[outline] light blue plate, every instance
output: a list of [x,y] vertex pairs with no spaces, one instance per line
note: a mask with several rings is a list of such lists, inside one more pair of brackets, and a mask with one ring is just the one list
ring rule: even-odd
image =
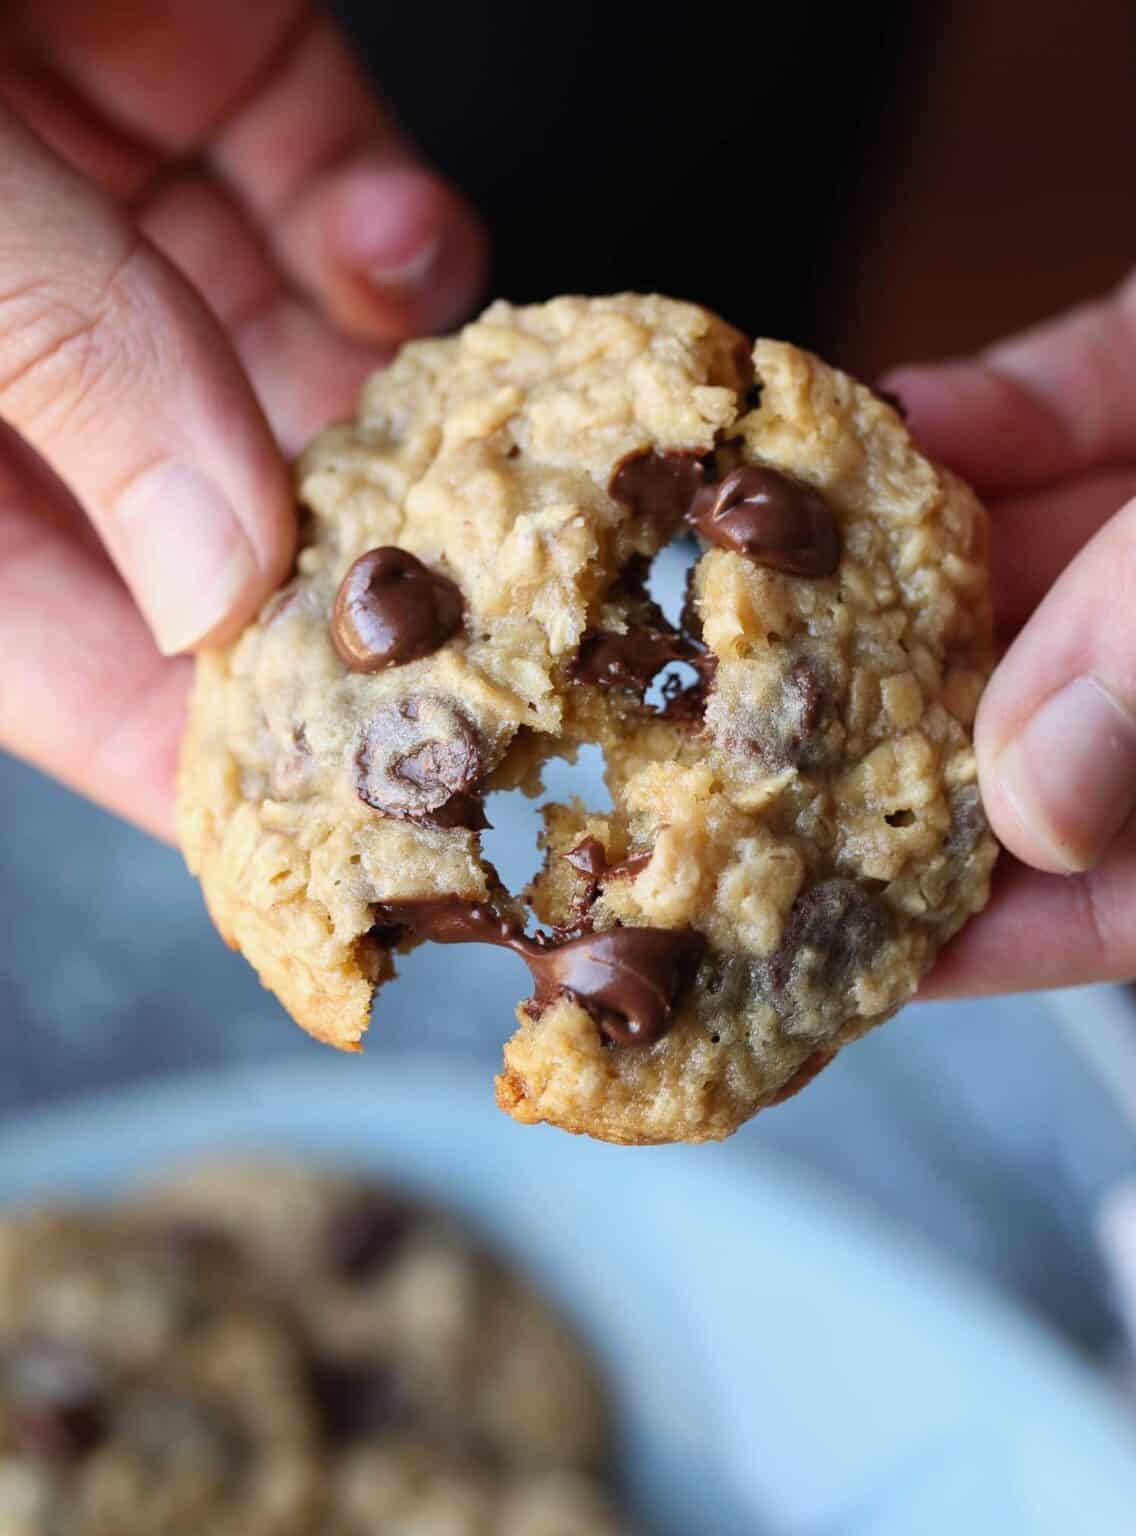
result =
[[770,1159],[755,1165],[730,1146],[625,1150],[515,1126],[492,1107],[487,1081],[451,1064],[386,1059],[372,1064],[344,1061],[193,1079],[52,1111],[0,1130],[0,1197],[108,1191],[165,1163],[219,1144],[288,1149],[374,1166],[464,1212],[557,1294],[608,1363],[622,1432],[628,1494],[650,1530],[662,1536],[738,1536],[751,1532],[846,1536],[1131,1536],[1136,1529],[1136,1430],[1103,1387],[1048,1332],[790,1165]]

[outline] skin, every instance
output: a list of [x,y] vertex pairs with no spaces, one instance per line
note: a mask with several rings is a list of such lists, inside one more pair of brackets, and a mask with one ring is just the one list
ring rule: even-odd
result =
[[[983,796],[993,829],[1009,853],[999,863],[992,905],[945,951],[924,995],[983,994],[1131,978],[1136,966],[1136,625],[1136,274],[1108,295],[962,361],[898,370],[885,381],[906,402],[913,431],[928,452],[952,466],[978,489],[992,510],[995,610],[1005,652],[979,707],[975,737]],[[1026,743],[1030,719],[1063,696],[1069,683],[1088,678],[1099,703],[1087,714],[1079,708]]]
[[[75,0],[31,0],[6,7],[0,26],[0,416],[0,579],[0,744],[160,836],[172,837],[172,783],[190,666],[186,653],[231,637],[288,569],[296,530],[284,457],[328,419],[348,413],[362,378],[404,337],[453,324],[475,299],[484,269],[484,236],[462,201],[420,162],[376,100],[326,16],[296,0],[124,0],[110,8]],[[992,824],[1006,846],[992,906],[948,949],[925,991],[938,997],[1110,979],[1136,974],[1136,834],[1123,793],[1128,738],[1136,746],[1136,482],[1136,278],[1111,295],[967,360],[900,370],[884,382],[903,396],[922,445],[972,481],[993,507],[997,614],[1008,649],[982,704],[976,728],[981,784]],[[1024,753],[1015,746],[1033,715],[1086,676],[1108,739],[1047,727],[1069,753]],[[1036,787],[1031,765],[1067,758],[1078,769]]]
[[13,0],[0,15],[0,555],[0,744],[161,836],[172,837],[171,784],[191,664],[181,653],[230,637],[286,573],[294,551],[295,521],[285,457],[328,420],[350,412],[361,380],[407,336],[451,326],[476,302],[485,269],[485,237],[465,203],[420,160],[383,108],[327,15],[300,0],[121,0],[109,7],[78,0]]

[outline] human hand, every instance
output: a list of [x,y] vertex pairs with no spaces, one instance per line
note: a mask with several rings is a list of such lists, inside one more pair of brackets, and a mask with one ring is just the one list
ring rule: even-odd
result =
[[981,789],[993,829],[1012,856],[1000,860],[992,903],[947,949],[921,996],[991,993],[1123,979],[1136,975],[1136,501],[1136,279],[1135,274],[1113,294],[993,347],[975,359],[899,370],[884,381],[903,398],[919,443],[970,481],[991,506],[996,617],[1002,642],[1010,642],[979,707],[976,740]]
[[285,458],[320,425],[351,410],[361,380],[404,336],[454,323],[475,298],[484,271],[484,236],[463,202],[423,165],[372,93],[328,16],[303,0],[117,0],[13,0],[0,17],[0,743],[158,834],[172,836],[172,785],[190,664],[177,654],[231,636],[289,569],[296,526]]

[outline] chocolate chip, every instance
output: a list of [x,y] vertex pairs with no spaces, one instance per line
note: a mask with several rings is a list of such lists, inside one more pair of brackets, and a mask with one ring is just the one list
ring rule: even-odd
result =
[[768,773],[778,773],[787,768],[814,769],[822,765],[827,751],[825,727],[832,717],[832,699],[815,662],[803,653],[790,660],[781,673],[766,681],[766,691],[756,698],[738,683],[722,690],[710,701],[706,721],[719,749],[735,758],[755,760]]
[[502,916],[490,903],[467,901],[453,895],[378,904],[375,910],[379,922],[401,922],[422,938],[442,943],[482,942],[508,948],[525,960],[535,983],[535,1011],[567,992],[592,1014],[605,1036],[614,1043],[627,1046],[653,1044],[669,1029],[677,999],[692,978],[704,949],[703,937],[694,931],[621,926],[574,937],[527,937],[516,919]]
[[398,926],[377,924],[355,941],[354,954],[356,962],[365,979],[373,986],[378,986],[394,974],[391,953],[403,937],[405,931]]
[[552,945],[526,956],[536,984],[535,1002],[543,1006],[566,992],[592,1014],[606,1039],[619,1046],[649,1046],[660,1040],[671,1026],[676,999],[693,978],[705,943],[694,930],[673,930],[643,927],[615,927]]
[[796,900],[787,919],[778,951],[771,964],[772,981],[777,992],[819,990],[831,993],[846,986],[856,974],[866,968],[891,934],[891,914],[883,903],[852,880],[836,877],[811,885]]
[[826,501],[814,488],[776,469],[750,464],[732,471],[719,483],[705,486],[694,498],[687,516],[692,525],[708,542],[743,555],[760,564],[797,576],[818,578],[833,575],[840,561],[840,541],[835,518]]
[[681,660],[694,664],[702,658],[692,643],[674,631],[652,628],[633,628],[624,633],[601,630],[589,630],[582,639],[579,652],[570,669],[572,681],[607,688],[622,687],[642,697],[653,678],[670,663]]
[[626,559],[609,591],[609,595],[616,600],[623,599],[631,602],[638,611],[647,610],[652,617],[661,617],[661,612],[648,596],[647,585],[651,567],[651,560],[643,554],[635,554]]
[[471,793],[485,771],[479,739],[471,722],[454,704],[438,695],[423,695],[400,699],[379,709],[363,730],[356,753],[355,787],[362,801],[384,814],[436,827],[464,827],[475,831],[487,825],[479,795]]
[[585,905],[589,905],[594,901],[600,884],[614,879],[633,878],[650,862],[652,850],[648,849],[629,856],[613,864],[608,863],[605,849],[599,839],[589,835],[563,855],[566,861],[583,876],[586,882]]
[[705,470],[698,453],[685,451],[658,451],[647,449],[628,455],[617,465],[609,483],[609,494],[628,508],[633,516],[653,522],[662,534],[672,533],[684,517],[705,477]]
[[703,647],[703,626],[695,589],[695,578],[696,568],[693,564],[687,571],[684,588],[684,598],[679,620],[680,631],[696,645]]
[[339,656],[352,671],[370,673],[402,664],[437,651],[461,625],[462,601],[459,589],[448,578],[430,570],[411,553],[391,545],[372,549],[355,561],[344,577],[335,600],[330,633]]
[[376,1362],[352,1363],[317,1357],[308,1363],[309,1386],[331,1443],[368,1439],[407,1419],[409,1415],[405,1399],[391,1370]]
[[378,1190],[357,1194],[334,1211],[325,1232],[324,1249],[327,1265],[338,1278],[355,1282],[375,1278],[392,1262],[413,1224],[413,1215],[402,1203]]
[[81,1459],[97,1446],[104,1435],[106,1423],[106,1384],[99,1365],[82,1351],[60,1344],[34,1341],[19,1346],[0,1359],[0,1389],[18,1448],[35,1459],[66,1465]]
[[704,718],[708,692],[716,672],[716,658],[706,653],[694,661],[682,663],[663,677],[661,685],[662,708],[661,715],[673,723],[687,725],[700,724]]
[[515,949],[530,942],[523,937],[520,924],[513,917],[505,917],[489,902],[472,901],[458,896],[445,896],[405,899],[375,904],[374,913],[379,923],[392,923],[411,930],[423,939],[440,943],[484,943]]
[[817,738],[829,700],[827,692],[814,665],[804,656],[798,656],[791,665],[785,679],[782,723],[784,751],[788,763],[800,767],[815,767],[821,755]]
[[961,862],[968,857],[989,829],[977,784],[957,786],[949,795],[950,823],[944,846],[946,852],[951,858]]

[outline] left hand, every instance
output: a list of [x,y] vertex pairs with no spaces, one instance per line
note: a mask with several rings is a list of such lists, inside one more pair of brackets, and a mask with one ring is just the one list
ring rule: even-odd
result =
[[452,325],[476,298],[485,269],[485,235],[464,201],[424,164],[371,89],[327,11],[304,0],[17,0],[0,9],[0,744],[162,836],[171,836],[173,777],[190,669],[179,653],[228,639],[288,570],[297,524],[284,458],[328,420],[351,412],[361,381],[404,337]]
[[1010,853],[1000,860],[992,903],[947,949],[921,996],[980,994],[1118,980],[1136,977],[1136,274],[1115,292],[963,361],[896,371],[884,382],[902,397],[920,444],[971,482],[991,506],[995,605],[1000,638],[1009,645],[980,704],[975,731],[981,791],[994,832]]

